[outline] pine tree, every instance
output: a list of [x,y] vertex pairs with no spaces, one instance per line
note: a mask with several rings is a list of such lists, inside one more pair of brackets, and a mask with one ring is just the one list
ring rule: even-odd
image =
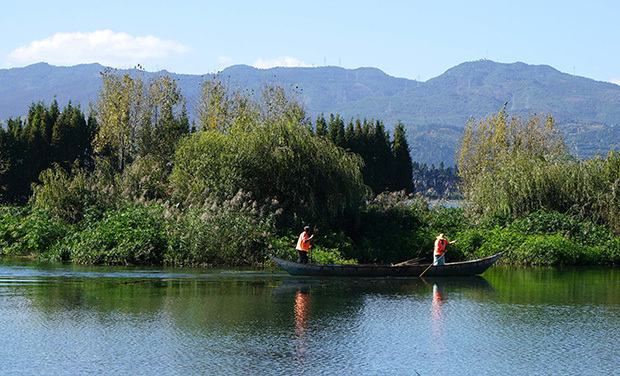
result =
[[347,149],[355,148],[355,130],[353,121],[351,118],[351,120],[347,125],[345,129],[344,138],[344,148]]
[[325,118],[323,114],[322,113],[317,117],[316,124],[316,128],[315,132],[317,136],[327,136],[327,123]]
[[333,143],[337,146],[344,147],[345,142],[344,120],[338,115],[335,116],[331,113],[330,118],[328,125],[328,130],[329,136]]
[[413,177],[413,166],[409,147],[406,136],[404,124],[399,121],[395,127],[393,143],[392,144],[392,152],[394,160],[394,165],[391,189],[395,191],[404,190],[409,193],[414,192]]

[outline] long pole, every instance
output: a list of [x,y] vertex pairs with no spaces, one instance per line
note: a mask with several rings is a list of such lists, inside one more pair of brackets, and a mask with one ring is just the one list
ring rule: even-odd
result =
[[[435,260],[433,260],[429,266],[418,276],[421,277],[434,265]],[[444,258],[445,253],[441,255],[439,259],[436,260],[439,261],[443,256]]]

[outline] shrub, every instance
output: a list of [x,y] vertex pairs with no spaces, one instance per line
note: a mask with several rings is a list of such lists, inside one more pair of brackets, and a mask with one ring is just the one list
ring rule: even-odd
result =
[[127,205],[120,209],[107,212],[101,221],[95,223],[89,228],[72,234],[50,249],[46,256],[53,260],[70,260],[77,263],[88,264],[127,265],[161,265],[167,245],[167,240],[162,212],[161,208],[155,206]]
[[265,215],[258,204],[250,199],[249,195],[240,190],[235,196],[228,200],[222,201],[210,198],[201,209],[188,209],[181,211],[170,207],[167,212],[169,217],[168,221],[170,244],[164,260],[166,264],[179,265],[249,265],[261,263],[265,260],[268,240],[274,230],[273,223],[273,214]]
[[429,210],[428,205],[420,198],[412,200],[402,192],[381,193],[372,201],[368,205],[362,213],[360,231],[352,235],[357,249],[351,254],[347,254],[347,257],[356,258],[365,263],[389,263],[402,261],[423,255],[427,250],[432,251],[432,242],[437,234],[433,236],[428,226]]
[[448,248],[451,256],[459,259],[477,258],[479,251],[486,239],[485,231],[481,229],[473,229],[460,232],[457,236],[458,242]]
[[559,233],[571,238],[581,244],[592,246],[605,244],[613,238],[612,234],[604,226],[596,225],[588,221],[580,221],[571,216],[554,211],[540,210],[531,214],[526,217],[515,221],[508,226],[525,234],[536,234]]
[[33,210],[26,208],[2,207],[0,210],[0,250],[2,254],[9,255],[29,256],[42,254],[70,231],[69,225],[51,217],[47,211],[37,209]]
[[478,251],[474,253],[475,257],[478,258],[490,256],[506,250],[507,254],[503,257],[507,261],[514,261],[519,248],[525,239],[525,236],[520,232],[510,229],[495,228],[486,232],[486,239]]
[[536,235],[528,236],[515,253],[513,253],[519,263],[537,265],[575,265],[579,259],[579,255],[581,252],[580,247],[568,238],[559,234],[551,235]]
[[224,200],[242,190],[251,194],[254,199],[274,199],[281,203],[292,223],[294,214],[309,222],[326,222],[332,228],[345,228],[356,220],[368,192],[360,171],[361,159],[354,155],[350,155],[327,139],[315,135],[306,126],[285,121],[245,124],[245,127],[235,127],[224,134],[213,131],[201,131],[191,135],[182,141],[176,151],[174,167],[171,176],[171,184],[174,188],[173,199],[185,205],[201,206],[206,196]]

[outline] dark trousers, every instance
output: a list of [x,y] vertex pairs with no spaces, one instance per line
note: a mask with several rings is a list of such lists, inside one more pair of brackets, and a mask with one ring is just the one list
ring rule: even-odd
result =
[[303,264],[307,264],[308,262],[308,252],[304,251],[302,251],[298,250],[299,256],[298,262]]

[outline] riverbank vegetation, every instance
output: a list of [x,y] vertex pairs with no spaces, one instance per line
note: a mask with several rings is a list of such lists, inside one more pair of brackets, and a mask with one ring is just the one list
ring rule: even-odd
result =
[[[184,100],[175,83],[166,77],[146,79],[140,72],[123,73],[109,70],[102,73],[103,85],[92,115],[89,148],[73,164],[53,159],[39,168],[29,168],[18,155],[4,148],[2,201],[18,203],[9,193],[16,191],[29,198],[27,206],[3,206],[0,230],[0,248],[5,255],[32,255],[56,260],[101,264],[239,265],[262,263],[267,253],[280,253],[294,246],[295,234],[306,224],[312,224],[324,233],[324,243],[316,245],[316,257],[334,261],[343,259],[339,249],[349,239],[342,234],[360,226],[363,205],[371,195],[372,173],[364,182],[362,157],[335,145],[327,135],[315,131],[293,94],[278,86],[266,86],[261,93],[250,93],[227,86],[217,79],[204,83],[195,126],[190,126]],[[37,137],[48,139],[40,121],[29,118],[25,124],[10,119],[11,126],[1,133],[3,143],[25,140],[14,148],[26,154],[31,153],[30,140]],[[391,173],[382,172],[381,179],[389,184],[399,175],[390,166],[402,156],[400,140],[393,153],[388,134],[380,123],[367,124],[356,137],[357,141],[380,139],[386,144],[388,155],[381,162]],[[21,168],[39,172],[38,178],[32,178],[32,195],[23,183],[20,190],[4,183]],[[49,116],[53,126],[63,121],[62,116]]]
[[572,157],[552,117],[533,114],[527,119],[511,117],[503,110],[478,122],[473,120],[468,123],[458,152],[459,172],[462,182],[462,190],[468,203],[468,217],[478,219],[477,228],[464,232],[468,241],[461,243],[460,248],[463,253],[468,249],[479,255],[493,254],[500,250],[508,250],[508,260],[516,263],[533,264],[617,264],[620,260],[620,249],[618,245],[620,205],[617,186],[620,179],[620,155],[613,149],[606,156],[583,160]]
[[[316,235],[312,253],[314,262],[396,262],[419,257],[430,259],[434,239],[440,232],[460,241],[449,249],[448,261],[476,258],[506,251],[503,261],[521,264],[568,265],[606,265],[620,262],[618,182],[620,178],[620,156],[613,150],[605,157],[582,161],[571,157],[551,117],[532,115],[529,119],[511,118],[503,110],[492,116],[468,123],[458,151],[459,168],[429,167],[412,162],[403,123],[396,123],[392,137],[381,121],[354,119],[347,123],[337,115],[320,116],[312,124],[293,89],[267,85],[258,93],[230,87],[218,78],[204,82],[192,122],[184,98],[174,81],[165,76],[149,79],[139,71],[123,72],[108,70],[102,73],[102,90],[88,117],[70,103],[61,111],[55,101],[48,109],[43,103],[33,104],[26,119],[8,119],[6,129],[0,128],[0,254],[34,257],[58,261],[93,264],[162,265],[256,265],[264,263],[268,254],[293,259],[296,239],[304,225],[311,224]],[[439,197],[454,197],[454,176],[458,173],[461,180],[460,192],[469,204],[456,208],[430,206],[426,198],[415,194],[414,182]]]

